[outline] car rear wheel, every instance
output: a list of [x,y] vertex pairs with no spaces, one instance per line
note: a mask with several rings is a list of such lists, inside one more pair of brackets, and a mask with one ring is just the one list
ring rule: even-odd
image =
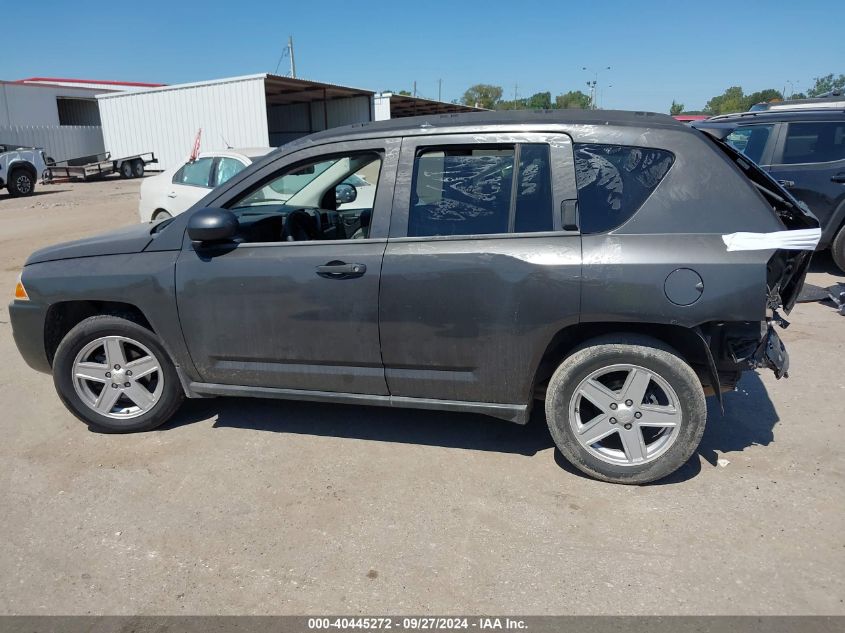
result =
[[54,358],[53,373],[55,386],[61,398],[70,411],[95,431],[118,433],[150,430],[166,422],[176,411],[184,399],[184,393],[172,362],[156,336],[146,328],[130,320],[114,316],[94,316],[83,321],[69,331],[59,345]]
[[845,272],[845,224],[839,230],[832,243],[831,244],[831,254],[834,261],[838,268],[844,272]]
[[13,171],[10,176],[8,186],[9,193],[13,197],[22,197],[32,195],[35,190],[35,178],[28,170],[19,168]]
[[546,415],[551,435],[564,457],[578,469],[595,478],[616,483],[637,484],[646,483],[666,477],[688,461],[699,445],[706,424],[706,405],[703,389],[696,374],[677,352],[657,339],[635,335],[596,338],[584,344],[562,362],[549,383],[546,401]]

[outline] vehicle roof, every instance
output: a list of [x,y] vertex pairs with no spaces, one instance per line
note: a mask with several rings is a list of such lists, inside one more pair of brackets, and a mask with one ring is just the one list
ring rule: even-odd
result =
[[387,136],[454,133],[463,128],[475,131],[484,127],[506,127],[554,125],[567,125],[616,126],[653,129],[658,128],[680,131],[690,131],[688,127],[666,114],[635,111],[562,109],[558,110],[537,110],[493,111],[427,115],[356,124],[334,128],[313,134],[291,143],[290,146],[308,143],[320,143],[332,140],[381,137]]
[[721,123],[752,122],[784,122],[796,120],[821,121],[845,121],[845,109],[826,109],[781,110],[766,110],[720,115],[707,120],[695,123],[697,127],[715,125]]

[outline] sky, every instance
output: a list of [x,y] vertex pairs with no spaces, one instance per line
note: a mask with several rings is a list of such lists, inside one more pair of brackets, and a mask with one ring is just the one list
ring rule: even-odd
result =
[[[667,112],[673,99],[693,110],[701,109],[709,98],[736,84],[748,93],[767,88],[806,91],[818,75],[845,73],[845,0],[750,0],[686,2],[600,0],[579,2],[510,0],[394,1],[202,1],[186,0],[102,3],[41,0],[36,16],[15,22],[15,29],[3,29],[3,54],[0,58],[0,79],[13,80],[34,76],[178,83],[274,71],[289,35],[293,36],[297,77],[375,90],[412,90],[416,80],[418,95],[437,99],[440,79],[443,100],[459,99],[470,84],[485,83],[503,86],[505,99],[549,90],[553,96],[571,90],[589,91],[585,83],[598,71],[598,99],[600,107]],[[8,15],[13,0],[0,0],[0,14]],[[288,60],[284,58],[278,73],[288,73]]]

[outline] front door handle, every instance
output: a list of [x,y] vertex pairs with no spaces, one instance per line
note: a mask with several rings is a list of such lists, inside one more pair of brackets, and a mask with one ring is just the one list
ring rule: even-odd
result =
[[831,177],[831,181],[835,183],[844,184],[845,184],[845,172],[841,172]]
[[359,277],[365,274],[366,270],[366,265],[359,263],[347,263],[336,260],[323,265],[316,267],[316,274],[324,278],[333,279],[346,279]]
[[174,192],[171,192],[167,194],[168,199],[169,198],[176,198],[177,196],[178,195]]

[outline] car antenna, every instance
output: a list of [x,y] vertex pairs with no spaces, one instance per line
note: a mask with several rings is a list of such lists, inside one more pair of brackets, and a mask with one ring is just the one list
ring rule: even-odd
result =
[[232,149],[232,147],[221,133],[221,138],[223,141],[226,148],[227,149]]

